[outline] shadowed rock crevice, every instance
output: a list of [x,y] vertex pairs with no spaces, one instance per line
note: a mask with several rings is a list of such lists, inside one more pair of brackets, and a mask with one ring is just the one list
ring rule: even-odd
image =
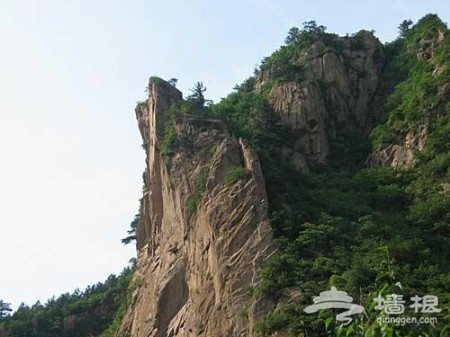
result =
[[186,269],[186,263],[182,260],[178,260],[175,264],[168,277],[169,278],[166,284],[162,286],[159,297],[157,301],[157,309],[158,315],[155,321],[155,326],[158,330],[156,336],[161,337],[167,336],[167,330],[170,323],[175,316],[185,304],[188,299],[189,291],[185,277]]

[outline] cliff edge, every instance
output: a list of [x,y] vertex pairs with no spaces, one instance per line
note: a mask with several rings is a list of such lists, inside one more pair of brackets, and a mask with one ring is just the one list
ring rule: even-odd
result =
[[[135,107],[140,130],[146,149],[147,167],[144,173],[144,191],[140,206],[140,219],[137,231],[137,268],[132,284],[133,290],[131,302],[125,315],[119,335],[137,337],[146,336],[256,336],[253,324],[267,312],[266,304],[251,297],[251,290],[259,278],[260,262],[266,259],[272,251],[272,230],[268,222],[267,199],[264,180],[257,154],[242,141],[230,136],[224,124],[218,120],[180,114],[169,122],[168,110],[172,105],[182,101],[182,94],[173,86],[158,78],[151,78],[149,87],[150,91],[148,101]],[[172,137],[170,153],[165,150],[168,141],[167,137]],[[173,132],[170,136],[167,131],[168,126]]]

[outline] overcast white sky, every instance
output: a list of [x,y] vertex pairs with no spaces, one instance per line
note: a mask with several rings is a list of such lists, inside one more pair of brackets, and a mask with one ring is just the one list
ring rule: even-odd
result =
[[450,19],[449,0],[381,0],[375,1],[289,0],[234,0],[224,1],[200,0],[159,1],[143,0],[0,0],[0,245],[2,252],[0,259],[0,298],[17,306],[22,302],[33,304],[38,300],[45,302],[48,297],[104,280],[110,273],[118,273],[134,254],[134,247],[123,247],[120,242],[138,208],[138,200],[141,195],[141,174],[144,167],[144,154],[134,115],[135,102],[145,97],[144,91],[149,75],[179,78],[179,87],[185,91],[197,81],[203,81],[208,88],[207,95],[215,100],[225,96],[234,85],[249,76],[260,60],[281,45],[288,29],[313,19],[337,34],[353,33],[361,29],[374,29],[382,41],[389,41],[397,36],[397,27],[403,19],[410,18],[415,21],[427,13],[435,13],[448,23]]

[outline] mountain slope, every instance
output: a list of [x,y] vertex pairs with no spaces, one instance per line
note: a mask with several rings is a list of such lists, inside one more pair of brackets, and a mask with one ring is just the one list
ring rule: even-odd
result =
[[[108,296],[86,300],[91,306],[72,305],[79,311],[59,311],[53,316],[53,306],[26,309],[0,324],[0,336],[77,336],[81,333],[103,337],[228,336],[446,336],[450,330],[449,294],[450,264],[450,36],[448,27],[435,15],[430,14],[415,23],[403,21],[398,40],[383,45],[369,30],[342,37],[330,33],[313,21],[289,31],[285,45],[263,60],[258,70],[218,104],[210,104],[203,95],[205,89],[200,82],[186,99],[171,83],[156,77],[150,78],[148,99],[137,105],[135,111],[145,150],[147,167],[143,175],[144,185],[136,231],[138,257],[135,271],[127,293],[123,290],[131,277],[131,269]],[[319,294],[333,286],[346,292],[365,309],[365,316],[354,316],[352,323],[342,328],[331,309],[308,315],[304,310]],[[374,307],[376,296],[401,295],[406,302],[404,314],[390,317],[437,318],[433,324],[378,322],[387,316]],[[436,295],[435,311],[425,313],[408,306],[415,296]],[[88,323],[75,331],[62,325],[69,320]],[[102,313],[105,308],[110,310],[94,324],[85,316]]]
[[[367,30],[345,38],[330,34],[313,22],[290,34],[288,43],[263,61],[260,69],[220,103],[210,106],[181,99],[181,94],[160,79],[156,81],[167,91],[159,93],[154,78],[148,113],[145,104],[137,108],[141,131],[148,146],[149,167],[145,175],[147,189],[141,210],[147,219],[140,225],[138,247],[151,252],[140,259],[147,290],[139,292],[122,329],[134,336],[148,335],[157,336],[320,335],[325,334],[325,321],[330,315],[312,316],[302,312],[313,297],[333,285],[348,292],[366,306],[370,321],[354,323],[353,331],[379,331],[371,302],[377,293],[400,293],[406,298],[431,294],[437,295],[443,308],[449,303],[445,285],[448,281],[449,267],[448,125],[448,29],[435,15],[428,15],[412,27],[404,27],[403,35],[392,44],[383,45]],[[227,237],[242,238],[237,246],[224,248],[213,260],[231,258],[234,251],[247,253],[235,256],[245,265],[235,274],[223,272],[190,251],[192,246],[203,244],[211,248]],[[436,332],[449,322],[442,311],[438,325],[385,326],[384,335],[411,336]],[[248,204],[248,194],[235,194],[226,181],[227,172],[232,172],[259,196]],[[238,154],[231,155],[223,147],[224,142],[235,143],[241,154],[253,147],[250,162],[261,162],[262,174],[255,174]],[[184,280],[179,303],[164,299],[166,278]],[[236,275],[242,275],[240,290],[251,288],[253,295],[237,302],[232,288],[216,284],[234,283]],[[268,236],[255,243],[255,223],[264,223],[265,232],[270,233],[269,221],[273,230],[275,254]],[[260,270],[257,264],[250,279],[243,272],[254,258],[271,255]],[[229,214],[232,219],[206,217],[208,226],[201,225],[213,204],[220,206],[212,213]],[[170,265],[177,266],[178,255],[169,258],[172,247],[181,256],[187,256],[174,277]],[[222,308],[221,299],[228,297],[232,303],[223,315],[210,308]],[[213,166],[231,156],[235,166],[218,169]],[[249,216],[249,210],[263,207],[264,218]],[[170,97],[155,111],[155,97]],[[218,225],[225,231],[205,239]],[[244,247],[253,241],[257,249],[251,253]],[[220,180],[212,178],[214,170],[222,171]],[[238,204],[244,205],[241,213],[234,212]],[[200,300],[195,299],[197,291],[205,296]],[[187,272],[195,265],[199,272]],[[214,199],[219,195],[224,198],[221,203]],[[203,323],[191,323],[195,317]],[[164,323],[157,319],[162,312]],[[164,249],[152,250],[155,245]]]

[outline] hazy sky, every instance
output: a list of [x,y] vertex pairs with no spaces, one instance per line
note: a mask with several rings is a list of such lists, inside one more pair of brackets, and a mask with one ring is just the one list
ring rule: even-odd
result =
[[0,0],[0,248],[0,298],[17,306],[21,301],[31,304],[58,294],[104,280],[111,273],[118,273],[134,254],[134,247],[124,247],[120,242],[138,208],[138,200],[141,195],[141,174],[144,167],[144,156],[134,114],[134,103],[145,98],[144,90],[150,75],[179,78],[179,87],[185,91],[197,81],[203,81],[208,88],[207,97],[216,100],[225,96],[234,85],[249,76],[262,58],[280,46],[289,28],[312,19],[338,34],[353,33],[361,29],[374,29],[382,42],[396,38],[399,22],[410,17],[414,21],[428,13],[436,13],[446,22],[450,22],[450,7],[448,0],[308,1],[243,0],[239,1],[187,0],[172,1],[58,0]]

